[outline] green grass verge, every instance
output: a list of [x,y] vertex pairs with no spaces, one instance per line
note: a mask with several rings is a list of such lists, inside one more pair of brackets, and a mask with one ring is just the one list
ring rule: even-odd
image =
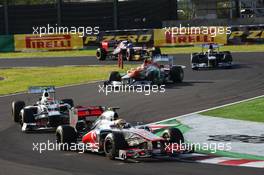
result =
[[[51,57],[68,57],[89,56],[95,56],[95,49],[91,50],[80,50],[64,51],[60,51],[40,52],[20,52],[0,53],[0,59],[7,58],[26,58],[30,57],[34,58]],[[222,50],[227,50],[233,52],[264,52],[264,45],[240,45],[238,46],[223,46],[219,49]],[[196,46],[194,47],[165,47],[161,48],[162,53],[169,54],[174,54],[187,53],[198,52],[202,51],[200,46]]]
[[23,68],[16,68],[0,69],[0,77],[4,77],[4,80],[0,81],[0,95],[15,93],[25,91],[27,90],[29,86],[46,85],[50,85],[61,86],[75,84],[84,83],[99,80],[106,80],[108,77],[110,72],[117,70],[123,72],[138,65],[125,65],[125,69],[121,70],[115,65],[108,65],[106,66],[75,66],[55,67],[43,68],[45,67]]
[[203,115],[212,116],[216,117],[227,118],[243,120],[259,122],[264,122],[264,97],[241,103],[225,107],[200,113]]
[[[220,46],[220,51],[224,51],[239,52],[264,52],[264,45],[231,45],[229,46]],[[200,46],[196,46],[192,47],[167,47],[161,48],[162,53],[170,54],[185,53],[201,52],[201,50],[202,50]]]
[[70,50],[68,51],[58,51],[40,52],[14,52],[0,53],[0,59],[9,58],[35,58],[52,57],[72,57],[89,56],[95,56],[95,50]]

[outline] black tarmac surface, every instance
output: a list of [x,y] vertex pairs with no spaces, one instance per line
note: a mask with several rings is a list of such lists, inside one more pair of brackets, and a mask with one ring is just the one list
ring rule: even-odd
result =
[[[142,93],[122,93],[106,95],[98,92],[99,88],[98,85],[103,83],[97,83],[60,88],[57,89],[57,98],[74,98],[75,104],[86,105],[95,105],[118,106],[121,108],[119,112],[121,118],[131,122],[135,121],[152,122],[193,112],[220,105],[264,94],[264,53],[233,53],[235,69],[192,71],[189,65],[189,55],[175,55],[177,58],[175,63],[188,66],[185,70],[185,79],[183,83],[175,85],[167,85],[165,93],[152,94],[147,96]],[[22,133],[20,127],[11,120],[11,102],[14,100],[28,100],[28,94],[21,94],[9,96],[0,97],[0,175],[13,174],[27,175],[34,174],[71,174],[102,175],[133,175],[137,174],[150,175],[156,174],[173,175],[263,175],[263,169],[214,165],[184,162],[178,161],[144,161],[140,163],[124,163],[120,161],[111,161],[100,155],[87,153],[81,154],[73,152],[48,151],[41,153],[33,150],[33,143],[44,142],[48,141],[55,143],[55,137],[53,133],[48,133],[28,134]],[[51,58],[43,59],[36,59],[36,62],[43,62],[39,66],[50,65],[54,65],[55,60],[59,60],[57,65],[74,64],[98,64],[96,59],[74,58],[55,59],[50,63]],[[12,63],[12,67],[16,65],[21,66],[17,61]],[[35,66],[27,62],[28,66]],[[11,67],[6,65],[3,67]],[[1,66],[3,65],[2,59]]]

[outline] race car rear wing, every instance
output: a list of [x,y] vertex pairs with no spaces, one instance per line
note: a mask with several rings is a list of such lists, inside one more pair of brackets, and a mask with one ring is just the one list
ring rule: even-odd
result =
[[28,88],[28,93],[35,94],[39,93],[43,93],[45,91],[51,93],[55,93],[55,86],[32,86]]
[[211,46],[212,48],[213,49],[217,49],[219,53],[220,47],[221,45],[214,43],[205,43],[207,44],[203,44],[201,45],[202,49],[202,52],[204,52],[204,49],[210,49]]

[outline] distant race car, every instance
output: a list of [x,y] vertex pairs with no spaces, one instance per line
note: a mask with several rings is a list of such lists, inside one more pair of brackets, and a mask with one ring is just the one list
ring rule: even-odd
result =
[[111,73],[108,81],[105,82],[105,85],[139,85],[137,84],[144,85],[151,85],[155,84],[158,85],[165,84],[169,82],[178,83],[183,81],[184,76],[184,72],[183,70],[184,66],[178,65],[174,65],[172,56],[164,55],[158,55],[160,56],[155,56],[150,60],[145,60],[143,64],[136,68],[131,69],[127,72],[128,73],[123,75],[116,71],[112,72]]
[[[230,52],[228,51],[219,51],[219,45],[213,44],[203,44],[202,47],[202,52],[198,53],[192,53],[191,56],[191,66],[193,70],[197,70],[201,68],[231,68],[232,66],[232,56]],[[208,51],[204,51],[204,48],[208,48]],[[217,47],[218,51],[214,51]]]
[[135,47],[132,42],[125,40],[121,41],[104,41],[100,43],[100,47],[97,49],[96,54],[96,58],[99,60],[106,60],[107,58],[114,59],[118,59],[118,55],[121,54],[124,61],[125,60],[130,61],[135,60],[133,61],[142,60],[146,58],[146,57],[161,54],[160,48],[156,47],[151,48],[143,47]]
[[[57,126],[64,124],[69,124],[69,113],[71,112],[71,108],[75,105],[72,99],[55,100],[55,86],[45,86],[39,87],[41,86],[29,87],[29,93],[37,94],[42,93],[41,98],[34,104],[27,106],[24,101],[16,101],[12,102],[12,115],[14,122],[20,123],[23,131],[28,132],[26,131],[47,130],[55,130]],[[88,116],[99,116],[103,112],[103,108],[94,106],[88,107],[79,106],[75,108],[78,110],[78,115],[80,119],[82,119]]]
[[[178,148],[175,152],[170,151],[184,142],[184,136],[180,130],[171,126],[163,127],[163,131],[152,129],[152,125],[137,125],[133,126],[122,119],[119,119],[118,115],[115,110],[111,109],[105,111],[102,115],[95,120],[92,125],[86,126],[79,122],[76,115],[71,115],[71,121],[76,121],[68,125],[62,125],[57,128],[56,133],[57,142],[61,150],[70,150],[77,145],[86,145],[81,148],[84,148],[87,153],[87,151],[105,154],[109,159],[118,159],[123,160],[140,158],[161,157],[172,157],[178,154],[186,152],[188,150]],[[173,147],[172,147],[168,144],[173,144]]]

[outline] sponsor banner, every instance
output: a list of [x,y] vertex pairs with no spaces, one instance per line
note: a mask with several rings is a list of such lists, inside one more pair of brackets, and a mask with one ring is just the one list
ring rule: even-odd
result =
[[[197,34],[194,34],[195,32],[187,34],[178,34],[174,33],[174,35],[171,30],[161,29],[154,29],[154,45],[157,46],[177,46],[192,45],[208,43],[227,44],[227,37],[226,32],[221,32],[224,34],[216,34],[213,31],[214,35],[213,34],[209,32],[204,34],[197,32]],[[218,28],[214,28],[218,31],[219,31]],[[221,27],[222,29],[224,28],[222,27]]]
[[128,40],[132,42],[136,45],[140,46],[144,45],[149,46],[153,46],[154,41],[153,40],[153,30],[143,29],[139,29],[141,30],[126,30],[110,31],[100,32],[100,34],[98,35],[91,35],[83,37],[83,41],[84,47],[99,46],[100,42],[105,41],[115,40],[119,41],[124,40]]
[[14,50],[14,39],[13,35],[0,35],[0,52],[13,52]]
[[264,42],[264,25],[260,25],[258,26],[233,26],[231,29],[232,33],[228,36],[228,44],[232,45],[243,44],[263,44]]
[[83,45],[82,38],[77,35],[78,34],[74,35],[67,34],[63,35],[63,34],[42,35],[42,36],[30,34],[28,35],[18,34],[20,35],[14,35],[15,43],[15,51],[39,51],[60,50],[65,50],[78,49],[82,49]]

